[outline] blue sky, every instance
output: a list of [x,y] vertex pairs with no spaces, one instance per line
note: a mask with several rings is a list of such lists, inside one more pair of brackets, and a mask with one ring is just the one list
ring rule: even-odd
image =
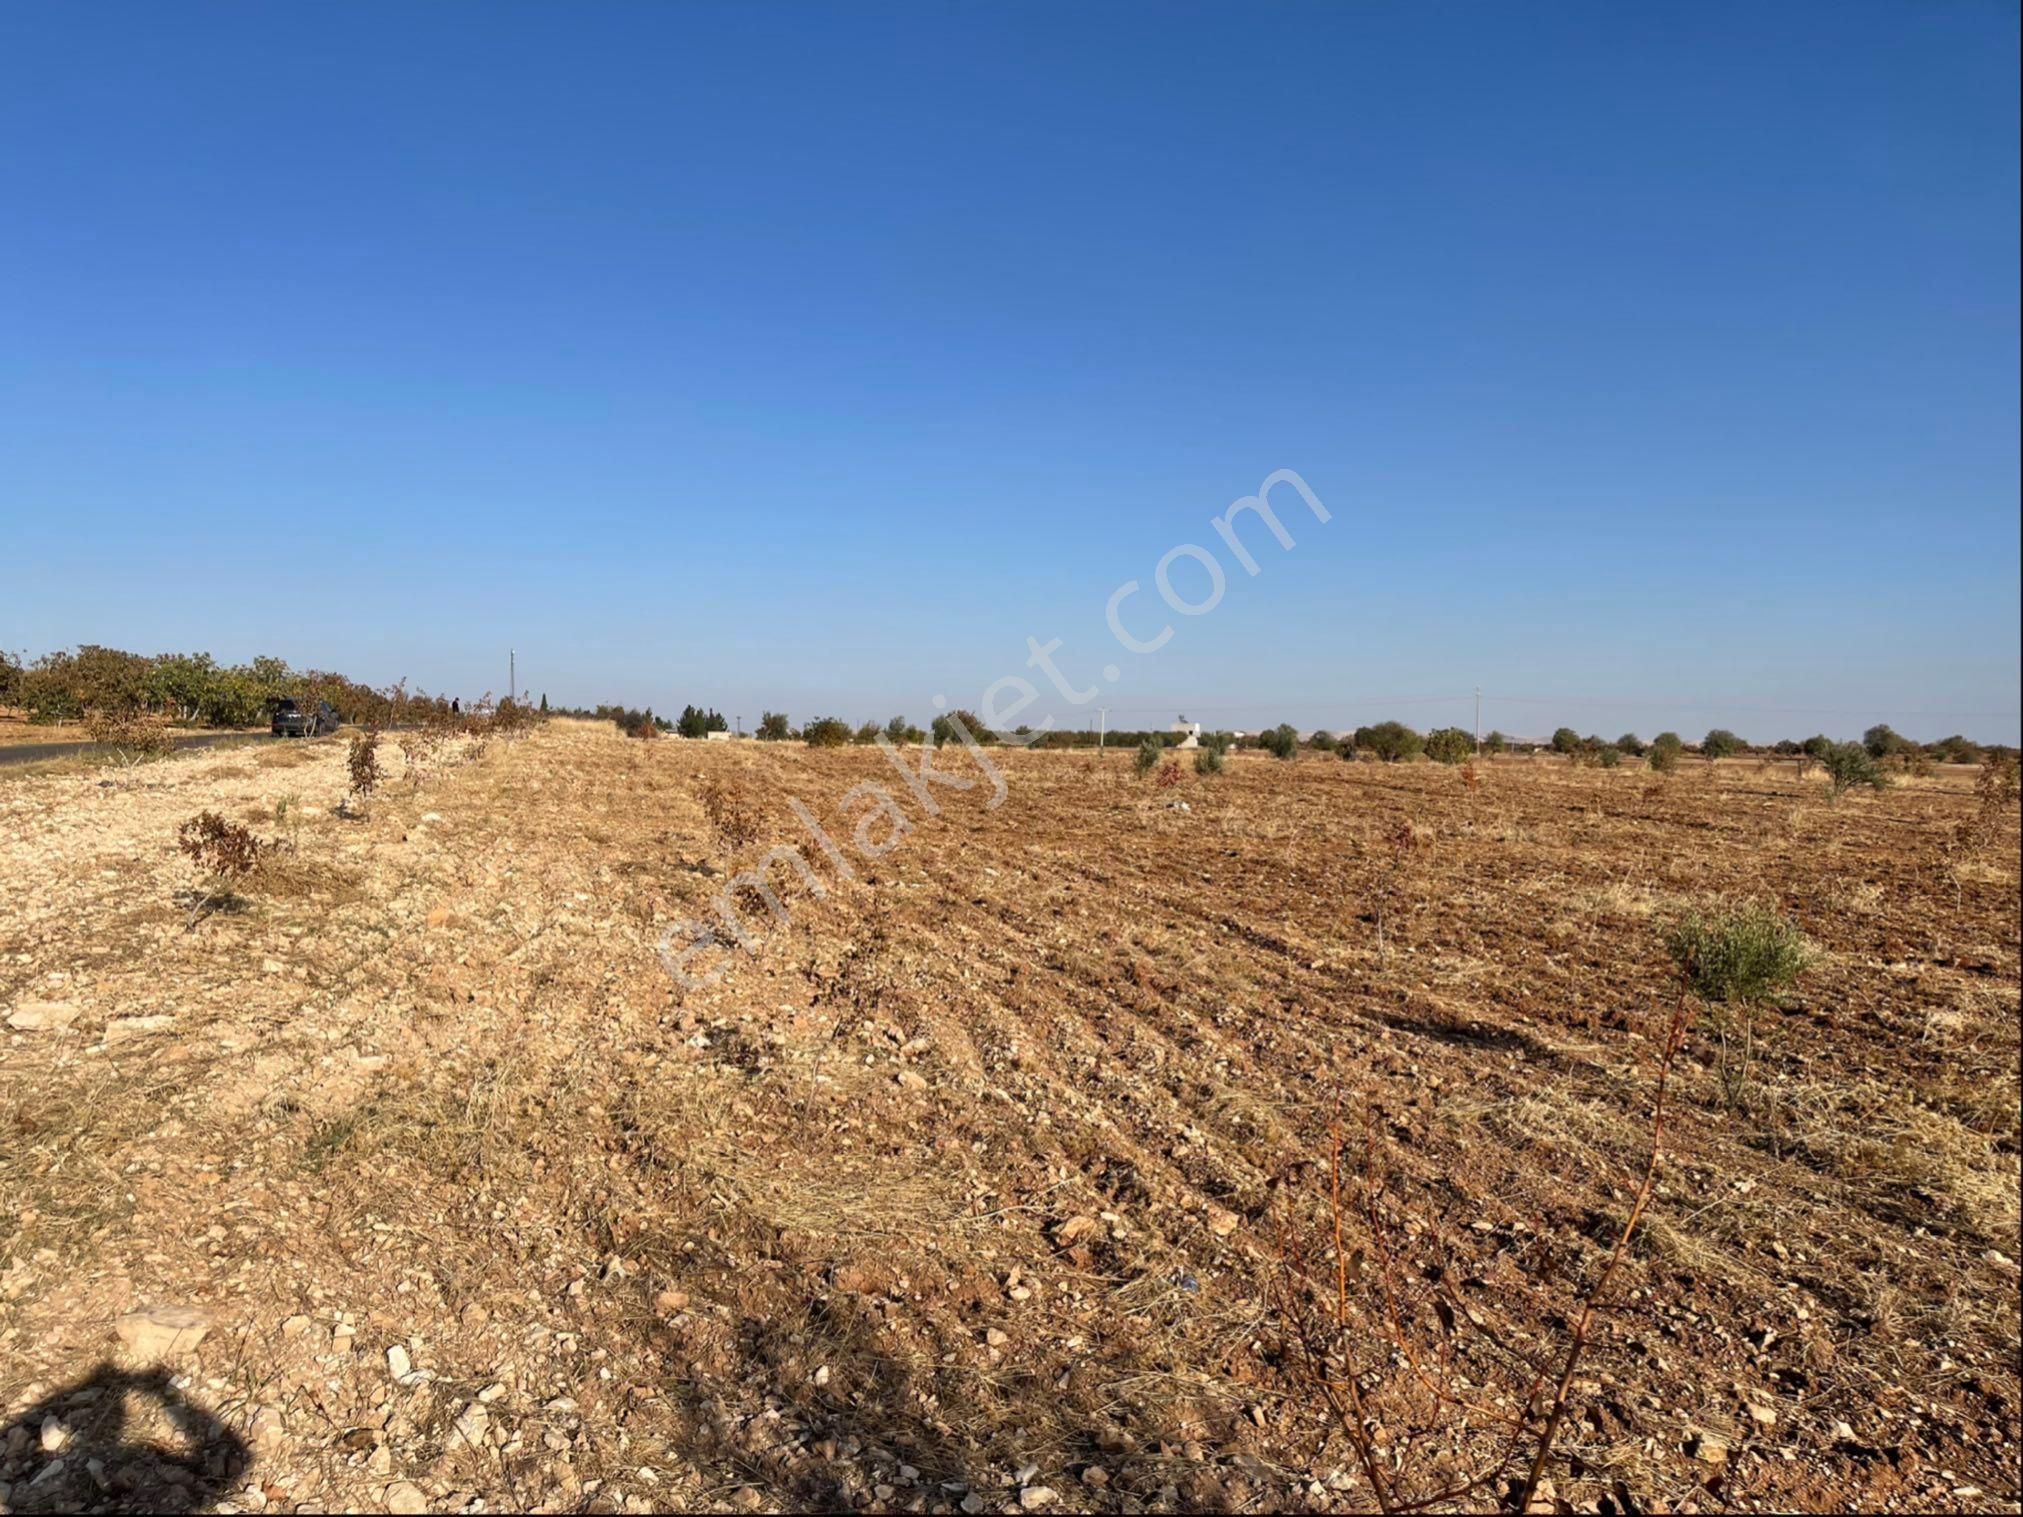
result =
[[[1472,721],[1472,689],[1503,730],[1854,732],[1870,723],[2015,740],[2019,701],[2018,15],[2015,5],[882,6],[441,4],[22,7],[0,10],[0,538],[0,645],[33,653],[81,641],[289,660],[468,693],[503,686],[509,645],[528,688],[560,700],[924,717],[1026,667],[1026,638],[1062,639],[1059,666],[1099,701],[1041,700],[1019,718],[1138,725],[1186,714],[1230,726]],[[1276,496],[1293,551],[1246,527],[1262,572],[1245,576],[1207,522],[1280,467],[1309,480],[1332,521]],[[1165,614],[1152,569],[1181,542],[1214,548],[1230,580],[1212,613]],[[1121,654],[1103,619],[1109,593],[1134,577],[1133,626],[1176,625],[1158,654]]]

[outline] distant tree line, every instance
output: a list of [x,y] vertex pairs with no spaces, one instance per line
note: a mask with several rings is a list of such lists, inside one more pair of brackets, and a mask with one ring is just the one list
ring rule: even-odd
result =
[[[260,724],[281,698],[328,702],[343,720],[363,724],[400,725],[450,713],[451,700],[398,685],[381,690],[329,671],[291,669],[283,659],[262,656],[240,665],[221,665],[206,653],[141,655],[92,643],[27,660],[0,650],[0,708],[21,710],[35,723],[78,721],[91,714],[148,713],[178,724],[231,728]],[[1713,728],[1695,745],[1668,731],[1647,742],[1631,731],[1611,741],[1563,725],[1543,744],[1518,741],[1492,730],[1479,743],[1481,753],[1553,751],[1580,765],[1614,768],[1628,758],[1642,758],[1653,770],[1670,771],[1690,752],[1710,760],[1747,754],[1791,758],[1802,771],[1816,763],[1837,774],[1860,768],[1844,750],[1857,749],[1882,771],[1914,772],[1933,763],[1974,764],[1988,757],[2015,759],[2015,747],[1977,744],[1959,733],[1923,744],[1876,723],[1855,743],[1836,742],[1822,734],[1753,747],[1727,728]],[[1117,728],[993,731],[971,712],[960,710],[934,717],[926,730],[901,715],[852,725],[837,716],[821,716],[797,727],[786,712],[763,711],[755,735],[762,741],[801,741],[818,747],[958,741],[958,724],[973,742],[1055,749],[1117,748],[1156,751],[1184,743],[1186,731]],[[1290,760],[1301,749],[1394,764],[1423,758],[1457,765],[1479,751],[1473,734],[1454,726],[1421,733],[1393,719],[1338,734],[1320,730],[1304,737],[1288,722],[1253,733],[1202,732],[1200,742],[1220,754],[1247,748]],[[542,694],[540,712],[611,721],[629,735],[675,734],[696,739],[730,727],[720,711],[690,704],[673,720],[623,705],[552,709]]]
[[293,669],[281,658],[262,656],[240,665],[220,665],[209,653],[138,654],[98,644],[50,653],[29,662],[0,652],[0,706],[24,711],[30,721],[44,723],[78,721],[93,713],[112,716],[146,713],[177,724],[226,728],[253,726],[267,719],[278,700],[291,697],[304,704],[327,700],[343,721],[392,725],[450,713],[451,699],[406,689],[404,683],[381,691],[335,672]]
[[[1821,758],[1833,744],[1824,736],[1754,747],[1727,729],[1713,728],[1695,745],[1670,730],[1647,742],[1632,731],[1610,740],[1562,726],[1544,743],[1516,740],[1494,730],[1480,740],[1458,726],[1421,732],[1392,719],[1338,734],[1322,730],[1304,736],[1290,722],[1248,733],[1202,730],[1198,742],[1222,754],[1247,748],[1290,760],[1302,748],[1350,759],[1397,763],[1423,758],[1456,765],[1479,753],[1552,751],[1578,764],[1614,768],[1626,759],[1641,758],[1660,771],[1672,769],[1687,753],[1713,759],[1749,754]],[[821,748],[871,744],[882,738],[900,746],[930,741],[938,746],[957,740],[957,722],[980,746],[1002,743],[1039,749],[1091,749],[1100,745],[1138,752],[1179,747],[1190,734],[1169,729],[1035,729],[1021,725],[1009,733],[994,732],[972,713],[962,710],[935,717],[926,732],[902,716],[855,725],[835,716],[822,716],[797,726],[787,713],[765,711],[755,735],[765,741],[801,741]],[[1987,753],[2014,755],[2015,750],[1979,745],[1957,735],[1921,746],[1881,726],[1869,729],[1859,744],[1877,758],[1902,765],[1922,762],[1976,763]]]

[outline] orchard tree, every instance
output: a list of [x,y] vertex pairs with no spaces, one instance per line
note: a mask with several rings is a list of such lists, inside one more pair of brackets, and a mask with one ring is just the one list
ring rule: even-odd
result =
[[1701,754],[1710,761],[1733,756],[1741,751],[1744,745],[1737,735],[1726,729],[1715,728],[1710,730],[1703,739],[1701,745]]
[[1425,736],[1424,749],[1429,758],[1446,765],[1458,765],[1472,756],[1474,749],[1473,739],[1468,732],[1456,727],[1434,729]]
[[1879,723],[1866,730],[1862,738],[1862,744],[1873,757],[1882,759],[1894,756],[1907,746],[1907,741],[1886,724]]
[[831,748],[844,746],[850,739],[852,730],[846,722],[834,716],[824,716],[809,722],[804,729],[804,738],[809,747]]
[[986,746],[996,742],[996,735],[972,713],[964,709],[959,709],[952,713],[935,717],[931,723],[935,745],[940,746],[960,739],[958,728],[967,733],[969,740],[981,746]]
[[1387,721],[1375,725],[1358,728],[1355,735],[1355,748],[1372,751],[1385,763],[1395,763],[1412,758],[1420,752],[1423,740],[1416,731],[1396,721]]

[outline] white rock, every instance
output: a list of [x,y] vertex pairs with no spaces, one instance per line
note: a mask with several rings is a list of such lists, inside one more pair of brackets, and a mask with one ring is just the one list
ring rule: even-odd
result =
[[489,1426],[489,1413],[483,1405],[472,1403],[459,1416],[454,1425],[454,1433],[459,1440],[473,1448],[483,1448]]
[[285,1422],[280,1408],[272,1405],[264,1405],[256,1410],[248,1425],[249,1440],[257,1447],[268,1448],[280,1442],[285,1433]]
[[7,1016],[7,1026],[20,1031],[38,1031],[68,1028],[81,1011],[74,1003],[50,1001],[24,1001],[16,1005]]
[[211,1324],[208,1315],[198,1308],[172,1305],[147,1308],[122,1316],[114,1326],[122,1343],[138,1360],[150,1361],[194,1350],[208,1331]]
[[425,1494],[410,1481],[395,1481],[386,1488],[382,1498],[388,1512],[398,1514],[421,1514],[429,1511],[429,1503]]

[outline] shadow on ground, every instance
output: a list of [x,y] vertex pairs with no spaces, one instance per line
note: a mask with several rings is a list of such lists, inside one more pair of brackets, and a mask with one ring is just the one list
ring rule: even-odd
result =
[[247,1445],[204,1408],[178,1390],[166,1368],[129,1371],[104,1362],[86,1376],[51,1393],[9,1421],[0,1437],[0,1482],[8,1487],[4,1507],[15,1513],[90,1511],[200,1512],[210,1510],[250,1465]]

